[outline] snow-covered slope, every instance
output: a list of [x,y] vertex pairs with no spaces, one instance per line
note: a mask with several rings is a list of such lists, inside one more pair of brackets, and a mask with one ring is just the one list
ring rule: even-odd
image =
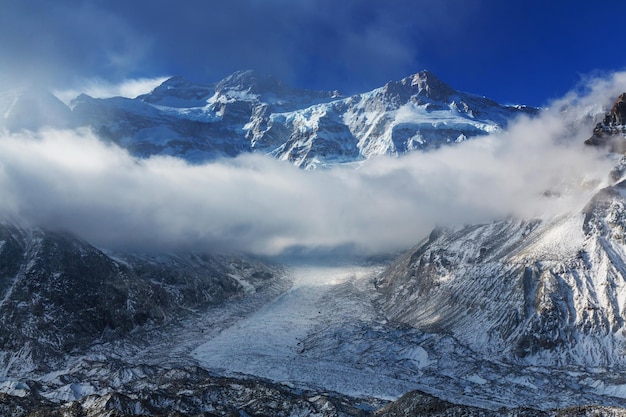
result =
[[134,154],[141,157],[156,155],[174,155],[192,162],[199,162],[221,157],[229,157],[259,149],[247,136],[248,129],[262,128],[269,114],[276,111],[289,111],[308,105],[333,100],[335,93],[292,89],[270,76],[261,76],[250,70],[236,73],[215,84],[208,85],[196,84],[179,77],[169,79],[150,93],[134,99],[117,98],[105,99],[94,99],[83,94],[72,102],[71,106],[79,124],[91,126],[101,137],[127,148]]
[[307,169],[330,164],[358,161],[379,155],[397,155],[417,149],[429,149],[502,129],[510,119],[523,114],[528,115],[538,112],[535,108],[502,106],[488,99],[456,91],[438,79],[430,72],[424,71],[364,94],[344,98],[337,92],[323,92],[293,89],[270,76],[262,76],[252,71],[238,72],[215,84],[207,85],[195,84],[178,77],[169,79],[150,93],[134,99],[94,99],[82,94],[70,104],[79,124],[92,126],[103,138],[116,142],[142,157],[159,154],[174,155],[196,162],[223,156],[234,156],[243,152],[263,152]]
[[536,113],[536,108],[502,106],[488,99],[456,91],[428,71],[423,71],[396,82],[389,82],[385,86],[366,93],[292,112],[271,114],[265,130],[254,131],[253,143],[263,143],[271,138],[284,136],[287,128],[288,139],[271,152],[278,158],[290,161],[296,165],[308,168],[331,163],[356,161],[382,155],[398,155],[415,150],[433,149],[442,145],[462,141],[475,136],[484,135],[501,130],[513,118],[523,114],[530,115]]
[[[626,183],[623,178],[625,158],[610,175],[611,185],[591,193],[586,207],[569,207],[569,211],[536,219],[508,219],[488,224],[473,225],[455,229],[437,229],[423,242],[405,254],[377,282],[382,299],[381,303],[388,317],[428,332],[451,334],[462,344],[483,357],[509,364],[569,367],[595,367],[626,370]],[[559,198],[547,192],[544,198]],[[612,126],[620,132],[622,127]]]

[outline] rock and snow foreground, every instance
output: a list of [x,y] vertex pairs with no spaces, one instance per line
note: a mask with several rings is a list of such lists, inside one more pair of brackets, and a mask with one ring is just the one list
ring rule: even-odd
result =
[[[508,363],[483,357],[449,334],[430,332],[393,323],[381,316],[373,286],[382,266],[291,266],[285,274],[292,282],[281,279],[257,289],[243,298],[193,313],[163,325],[138,329],[132,334],[112,340],[98,341],[85,349],[68,354],[63,364],[54,369],[33,369],[28,372],[7,369],[0,389],[9,395],[0,396],[0,408],[4,415],[124,416],[139,415],[224,415],[345,416],[472,415],[585,415],[596,411],[624,415],[620,409],[609,407],[621,405],[618,385],[601,385],[620,376],[600,366],[586,372],[572,367],[557,369]],[[604,407],[548,411],[535,410],[599,403]],[[416,389],[399,400],[384,407],[384,402]],[[503,407],[532,407],[499,412]],[[34,410],[42,414],[26,414]]]

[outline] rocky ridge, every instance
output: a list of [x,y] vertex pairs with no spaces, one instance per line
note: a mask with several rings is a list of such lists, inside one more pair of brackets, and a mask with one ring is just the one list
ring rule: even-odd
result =
[[521,408],[493,410],[451,403],[419,391],[413,391],[388,404],[380,400],[347,397],[336,393],[296,389],[262,380],[239,379],[216,377],[198,367],[167,369],[144,366],[140,369],[125,369],[120,371],[121,377],[125,371],[143,375],[128,382],[122,390],[101,395],[89,394],[78,400],[59,403],[50,401],[34,393],[20,396],[0,394],[0,412],[7,417],[119,417],[146,416],[248,416],[255,417],[270,416],[285,417],[308,416],[331,417],[411,417],[415,416],[442,417],[464,416],[475,417],[591,417],[606,416],[617,417],[626,416],[626,410],[618,407],[596,406],[575,407],[542,411],[530,408]]
[[[103,136],[125,146],[138,155],[170,154],[194,161],[211,159],[217,156],[234,156],[243,152],[263,152],[307,169],[338,163],[353,162],[380,155],[397,155],[417,149],[428,149],[501,129],[515,116],[536,113],[534,108],[501,106],[487,99],[456,91],[426,70],[371,92],[343,98],[338,92],[317,92],[293,89],[270,76],[263,76],[251,71],[237,72],[212,86],[195,85],[179,78],[170,79],[152,92],[132,101],[93,101],[81,96],[73,103],[74,113]],[[115,109],[116,117],[105,116],[101,108],[110,105]],[[133,120],[126,125],[125,106],[133,107]],[[140,108],[145,110],[146,117],[142,118]],[[151,109],[140,104],[150,104]]]
[[[106,372],[122,381],[119,390],[102,395],[88,393],[77,400],[64,402],[52,401],[31,391],[20,396],[0,394],[0,412],[7,417],[61,416],[66,417],[126,417],[142,415],[147,416],[238,416],[242,415],[257,416],[352,416],[365,417],[370,416],[373,410],[381,407],[385,402],[373,399],[355,399],[334,393],[299,390],[262,380],[238,379],[217,377],[198,367],[188,367],[171,369],[149,366],[122,368],[102,364],[110,369]],[[74,384],[76,389],[80,389],[80,384]]]
[[609,112],[606,113],[603,120],[596,124],[591,137],[585,141],[585,145],[607,147],[613,152],[622,153],[626,152],[626,93],[622,93],[618,98]]
[[543,411],[530,408],[523,408],[492,410],[469,406],[454,404],[418,391],[408,393],[396,401],[375,412],[374,415],[378,417],[402,417],[417,416],[440,417],[454,417],[458,416],[471,417],[586,417],[596,416],[617,417],[626,416],[626,409],[614,407],[591,406],[575,407]]

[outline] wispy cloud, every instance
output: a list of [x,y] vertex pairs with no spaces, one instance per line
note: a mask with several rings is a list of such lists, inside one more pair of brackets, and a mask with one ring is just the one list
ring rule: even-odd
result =
[[[273,255],[296,248],[314,250],[322,248],[351,247],[363,253],[378,253],[401,249],[416,243],[435,226],[489,221],[511,215],[527,217],[581,206],[591,191],[587,185],[605,182],[612,163],[600,152],[583,146],[582,142],[589,136],[593,121],[584,115],[598,111],[598,103],[608,106],[613,98],[626,89],[626,73],[618,73],[608,79],[596,80],[557,102],[538,119],[521,119],[505,133],[426,153],[413,153],[400,158],[381,158],[370,161],[358,169],[339,167],[328,170],[308,172],[262,155],[245,155],[201,165],[190,165],[176,158],[158,157],[142,160],[131,157],[125,150],[103,143],[89,131],[43,131],[36,133],[3,134],[0,141],[0,210],[9,216],[22,218],[31,223],[69,230],[98,245],[111,248],[237,250]],[[562,192],[561,198],[546,198],[543,193],[548,190]]]
[[200,82],[216,81],[234,71],[249,68],[270,73],[286,81],[311,88],[373,87],[392,79],[400,78],[421,69],[417,64],[419,45],[432,35],[436,39],[454,37],[460,21],[469,21],[470,12],[477,9],[466,1],[452,0],[439,4],[424,0],[415,1],[399,0],[392,5],[374,0],[348,0],[340,2],[325,0],[283,1],[232,0],[227,2],[186,1],[180,4],[156,0],[146,7],[140,3],[115,0],[105,2],[41,1],[23,2],[8,0],[0,17],[0,78],[37,80],[59,88],[75,85],[77,79],[97,77],[116,83],[121,79],[158,74],[184,75]]
[[170,77],[156,77],[154,78],[124,79],[121,82],[115,83],[101,79],[91,79],[78,83],[78,86],[74,88],[61,90],[54,90],[53,94],[67,104],[79,95],[83,93],[95,98],[123,97],[134,98],[142,94],[148,93]]
[[136,29],[132,22],[124,16],[95,2],[80,2],[66,1],[50,2],[35,0],[26,3],[15,0],[7,0],[3,5],[3,12],[0,17],[0,86],[22,82],[35,83],[62,88],[78,79],[97,76],[113,80],[130,77],[142,66],[143,74],[150,73],[149,68],[145,68],[152,50],[152,36]]

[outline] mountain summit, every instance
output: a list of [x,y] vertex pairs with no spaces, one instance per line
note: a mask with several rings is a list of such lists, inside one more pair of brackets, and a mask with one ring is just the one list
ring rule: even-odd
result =
[[[138,157],[157,155],[173,155],[191,162],[202,162],[221,157],[232,157],[245,152],[260,152],[308,169],[342,163],[356,162],[380,155],[399,155],[410,151],[431,149],[501,130],[515,116],[536,114],[537,109],[517,106],[503,106],[486,98],[457,91],[428,71],[422,71],[398,81],[392,81],[372,91],[348,97],[342,96],[336,91],[316,91],[296,89],[271,76],[251,71],[239,71],[214,84],[197,84],[180,77],[169,78],[151,92],[132,99],[118,97],[98,99],[82,94],[71,102],[71,110],[51,95],[40,95],[38,100],[19,100],[14,105],[14,95],[0,97],[5,116],[4,127],[9,130],[36,129],[46,125],[58,127],[89,126],[103,139],[122,146]],[[20,117],[13,115],[20,108]]]
[[412,95],[425,97],[433,100],[444,101],[458,93],[451,87],[442,81],[431,72],[426,70],[420,72],[405,78],[398,82],[390,82],[385,86],[389,88],[394,85],[400,85],[403,87],[410,87],[410,91]]
[[[251,71],[240,71],[213,85],[193,84],[178,78],[168,80],[152,92],[137,98],[132,106],[130,102],[96,101],[85,98],[76,101],[74,109],[84,123],[93,126],[105,137],[126,147],[139,156],[149,156],[153,154],[170,154],[194,161],[203,161],[219,156],[234,156],[242,152],[263,152],[307,169],[339,163],[360,161],[377,155],[397,155],[414,150],[429,149],[497,131],[505,127],[509,120],[521,114],[534,114],[537,110],[532,108],[503,106],[485,98],[456,91],[427,70],[398,81],[393,81],[378,89],[350,97],[342,97],[338,92],[301,90],[295,89],[270,76]],[[114,120],[89,115],[102,115],[104,108],[116,108]],[[124,116],[124,107],[133,107],[132,122],[126,122],[131,116]],[[139,104],[151,105],[141,112]],[[153,115],[155,108],[160,114]]]

